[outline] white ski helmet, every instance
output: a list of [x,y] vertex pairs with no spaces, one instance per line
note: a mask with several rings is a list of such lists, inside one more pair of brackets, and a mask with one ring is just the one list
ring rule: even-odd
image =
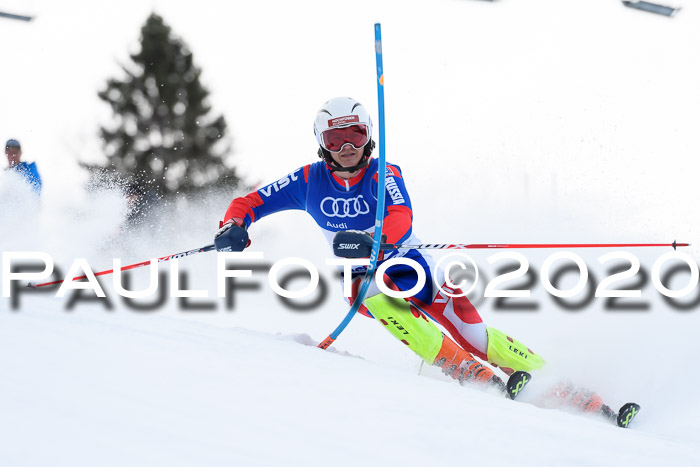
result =
[[[319,147],[319,156],[327,162],[332,170],[343,171],[354,171],[367,165],[374,145],[372,138],[372,122],[369,114],[359,102],[349,97],[336,97],[324,103],[317,113],[314,124],[314,131]],[[356,143],[349,141],[342,141],[340,147],[329,147],[329,141],[324,139],[324,133],[330,130],[357,126],[364,128],[360,134],[366,135],[365,139]],[[358,166],[345,168],[341,167],[332,160],[330,150],[339,151],[344,145],[349,143],[357,149],[365,148],[362,160]]]

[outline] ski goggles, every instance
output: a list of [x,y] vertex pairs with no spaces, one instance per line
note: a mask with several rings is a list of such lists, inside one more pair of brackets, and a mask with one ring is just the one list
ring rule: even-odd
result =
[[339,128],[334,128],[324,131],[321,135],[321,142],[324,149],[335,152],[339,152],[344,145],[350,143],[355,149],[359,149],[366,145],[369,141],[368,129],[367,125],[360,124]]

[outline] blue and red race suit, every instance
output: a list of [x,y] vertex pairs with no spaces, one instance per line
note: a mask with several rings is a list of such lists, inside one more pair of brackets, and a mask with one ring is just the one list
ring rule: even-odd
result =
[[[295,209],[307,211],[321,229],[330,245],[336,232],[347,230],[360,230],[373,233],[377,203],[378,176],[378,159],[371,159],[370,164],[349,180],[339,177],[322,161],[302,167],[276,181],[245,196],[233,200],[225,214],[225,220],[236,218],[243,219],[247,227],[261,218],[280,211]],[[462,335],[461,344],[478,355],[485,354],[485,345],[472,345],[464,339],[468,324],[482,324],[480,316],[468,300],[454,300],[441,294],[433,284],[431,267],[433,262],[431,257],[415,249],[401,249],[387,252],[377,265],[391,258],[400,256],[414,260],[424,268],[426,275],[425,285],[410,300],[419,309],[440,323],[452,334]],[[412,224],[413,216],[410,198],[405,186],[401,170],[397,165],[386,164],[386,205],[384,215],[383,234],[387,243],[400,244],[410,244],[421,243],[413,234]],[[416,283],[419,277],[412,267],[404,265],[393,265],[386,270],[387,281],[400,290],[410,290]],[[353,275],[361,273],[367,268],[361,266],[353,269]]]

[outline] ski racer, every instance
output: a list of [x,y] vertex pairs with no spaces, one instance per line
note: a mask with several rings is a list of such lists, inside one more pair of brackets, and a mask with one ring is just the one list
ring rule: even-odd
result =
[[[291,209],[305,210],[312,216],[330,243],[337,232],[348,231],[352,235],[369,237],[374,227],[378,179],[377,174],[378,160],[370,157],[375,144],[372,138],[372,122],[366,109],[355,100],[344,96],[327,101],[318,112],[314,124],[314,131],[320,147],[318,153],[321,161],[299,168],[281,179],[246,196],[234,199],[226,211],[223,225],[214,237],[218,251],[242,251],[249,243],[246,230],[254,222],[276,212]],[[539,369],[544,362],[540,356],[513,338],[494,328],[486,326],[476,310],[466,297],[451,298],[433,285],[432,274],[433,259],[427,254],[415,249],[403,249],[384,253],[378,264],[394,257],[411,258],[425,269],[426,279],[422,289],[408,300],[393,298],[381,293],[373,283],[359,311],[366,316],[375,318],[393,335],[429,364],[440,366],[445,373],[462,382],[473,382],[486,385],[504,386],[491,368],[480,363],[474,356],[499,367],[508,374],[516,370]],[[383,233],[388,243],[419,243],[413,231],[411,202],[400,167],[386,163],[386,205],[384,215]],[[387,268],[384,280],[389,287],[396,290],[410,290],[418,280],[416,271],[407,265],[395,265]],[[353,268],[354,296],[366,267]],[[449,332],[449,336],[442,333],[434,324],[433,319]]]
[[[234,199],[226,211],[223,224],[215,236],[215,245],[218,251],[241,251],[250,244],[246,230],[252,223],[278,211],[294,209],[308,211],[333,247],[333,239],[337,234],[371,246],[377,204],[378,160],[370,157],[375,144],[372,138],[372,122],[366,109],[355,100],[345,96],[328,100],[317,113],[314,125],[321,161],[299,168],[275,182],[245,196]],[[429,364],[441,367],[444,373],[464,384],[473,383],[486,387],[495,386],[505,390],[505,384],[493,370],[479,362],[475,357],[503,370],[508,375],[520,370],[529,371],[541,368],[545,362],[542,357],[514,338],[497,329],[486,325],[473,305],[460,289],[446,284],[439,288],[433,285],[434,263],[430,255],[416,249],[382,251],[378,264],[393,258],[403,257],[415,261],[423,268],[426,278],[421,289],[408,299],[394,298],[382,293],[373,281],[359,312],[375,319],[395,337]],[[386,206],[384,210],[383,242],[394,244],[418,244],[412,225],[413,214],[411,201],[400,166],[386,163]],[[562,382],[551,391],[553,397],[585,412],[600,413],[612,419],[615,415],[595,393]],[[386,269],[383,280],[390,289],[404,291],[412,289],[418,280],[418,274],[411,266],[396,264]],[[353,268],[353,294],[350,301],[354,300],[366,267]],[[439,323],[450,335],[443,334],[433,322]],[[445,277],[439,271],[435,277]]]

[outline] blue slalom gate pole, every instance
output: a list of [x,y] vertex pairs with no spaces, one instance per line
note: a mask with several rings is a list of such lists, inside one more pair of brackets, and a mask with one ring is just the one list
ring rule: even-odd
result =
[[370,257],[370,263],[364,276],[357,296],[349,312],[337,328],[317,346],[323,349],[328,348],[346,327],[359,309],[374,277],[380,249],[385,205],[385,187],[386,171],[385,148],[384,82],[382,53],[381,24],[377,22],[374,26],[375,36],[375,44],[379,119],[378,126],[379,153],[378,176],[377,208],[376,213],[373,245]]

